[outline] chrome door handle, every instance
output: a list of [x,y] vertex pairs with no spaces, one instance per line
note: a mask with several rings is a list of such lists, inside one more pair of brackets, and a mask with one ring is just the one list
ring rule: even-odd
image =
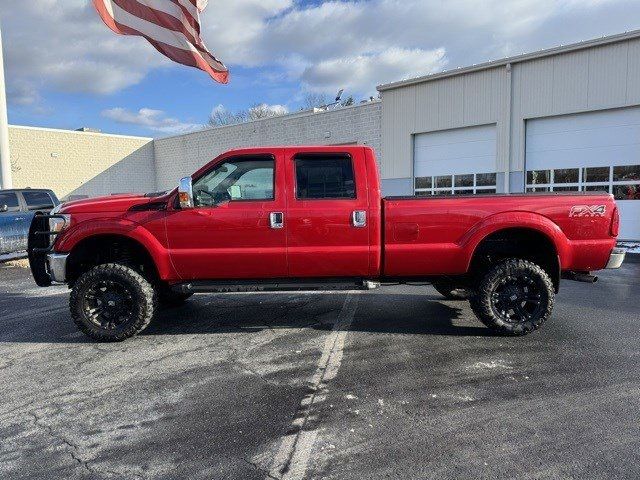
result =
[[367,222],[367,218],[366,211],[362,210],[357,210],[352,212],[352,225],[357,228],[361,228],[366,227]]
[[271,212],[270,215],[270,227],[273,229],[280,229],[284,228],[284,214],[281,212]]

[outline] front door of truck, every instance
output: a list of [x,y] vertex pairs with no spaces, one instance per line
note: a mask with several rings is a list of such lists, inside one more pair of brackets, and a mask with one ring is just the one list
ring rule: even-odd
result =
[[342,153],[332,148],[328,153],[305,152],[303,148],[299,150],[287,149],[285,155],[288,179],[287,185],[293,186],[287,193],[287,233],[289,276],[296,278],[369,276],[369,209],[367,192],[364,150],[354,149],[352,154]]
[[197,279],[235,279],[280,278],[287,276],[286,232],[284,215],[286,202],[284,189],[285,177],[281,148],[275,152],[271,149],[264,153],[224,157],[202,175],[193,179],[194,209],[176,209],[168,211],[166,221],[167,241],[172,261],[178,273],[184,280]]

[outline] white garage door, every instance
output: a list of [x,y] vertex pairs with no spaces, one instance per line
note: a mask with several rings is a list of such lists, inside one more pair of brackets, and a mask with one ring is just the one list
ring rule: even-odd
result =
[[470,194],[477,193],[496,193],[496,125],[486,125],[475,127],[463,128],[444,131],[416,134],[414,141],[414,174],[416,195]]
[[615,194],[621,214],[621,239],[640,240],[640,107],[528,120],[526,132],[526,171],[527,191],[605,191]]

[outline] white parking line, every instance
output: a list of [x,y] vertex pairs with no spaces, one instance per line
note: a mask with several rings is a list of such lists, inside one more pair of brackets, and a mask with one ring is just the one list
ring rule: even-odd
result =
[[270,472],[271,478],[279,478],[283,480],[303,479],[317,436],[316,424],[317,418],[315,408],[327,398],[329,382],[336,377],[341,365],[346,337],[354,317],[360,296],[349,293],[346,298],[331,332],[325,341],[323,350],[310,386],[311,391],[302,400],[295,419],[291,425],[292,433],[283,437],[278,451],[274,459]]

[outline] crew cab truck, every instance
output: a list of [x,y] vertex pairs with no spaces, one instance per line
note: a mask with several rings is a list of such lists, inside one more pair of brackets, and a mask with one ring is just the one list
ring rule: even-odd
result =
[[32,272],[38,286],[62,281],[70,286],[70,315],[82,332],[99,341],[119,341],[143,331],[161,305],[180,303],[196,292],[209,292],[372,288],[389,283],[432,283],[446,298],[468,298],[477,317],[488,327],[507,334],[522,335],[537,329],[550,317],[561,277],[588,282],[596,281],[591,271],[621,266],[625,252],[615,248],[620,219],[612,195],[601,193],[566,193],[431,197],[381,197],[378,169],[373,149],[364,146],[254,148],[229,151],[180,182],[179,187],[165,194],[121,195],[64,203],[48,215],[36,215],[31,226],[28,251]]

